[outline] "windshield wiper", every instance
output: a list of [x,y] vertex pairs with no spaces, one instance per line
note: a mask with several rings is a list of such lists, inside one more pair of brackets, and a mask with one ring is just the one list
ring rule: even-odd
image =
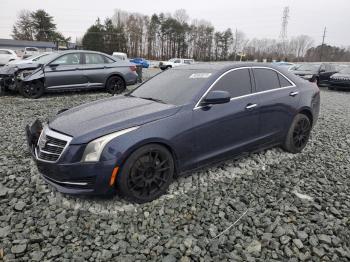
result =
[[160,99],[149,97],[138,97],[142,99],[143,99],[157,102],[165,104],[167,104],[167,103]]

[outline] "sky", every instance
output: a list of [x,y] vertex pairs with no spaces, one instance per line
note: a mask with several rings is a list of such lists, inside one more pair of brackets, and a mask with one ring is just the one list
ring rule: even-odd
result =
[[321,43],[324,27],[327,27],[325,43],[340,46],[350,46],[350,35],[349,31],[350,25],[349,13],[350,9],[350,0],[227,0],[147,0],[101,0],[95,1],[77,0],[1,0],[0,17],[0,38],[11,38],[11,30],[19,12],[23,9],[33,11],[39,9],[44,9],[53,17],[59,31],[63,33],[66,37],[71,36],[73,41],[78,37],[82,37],[87,28],[95,22],[98,17],[103,21],[107,17],[111,17],[117,8],[122,10],[150,15],[154,13],[167,12],[172,13],[178,9],[185,9],[191,19],[204,19],[211,22],[217,30],[224,30],[228,28],[237,29],[244,32],[248,38],[278,38],[280,33],[283,8],[288,5],[290,9],[287,31],[288,37],[304,34],[309,35],[314,38],[315,44]]

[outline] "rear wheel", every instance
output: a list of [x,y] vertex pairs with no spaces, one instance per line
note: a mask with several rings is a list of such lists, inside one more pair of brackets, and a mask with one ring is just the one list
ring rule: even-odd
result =
[[119,94],[126,90],[126,85],[124,81],[121,77],[117,76],[113,76],[108,79],[106,84],[106,88],[108,92],[114,95],[115,94]]
[[38,81],[35,81],[27,83],[23,83],[19,90],[22,96],[26,97],[24,98],[29,98],[36,99],[42,96],[44,92],[44,85],[42,81],[36,80]]
[[294,119],[291,125],[286,138],[283,148],[287,151],[291,153],[298,153],[302,151],[305,147],[309,139],[310,134],[311,132],[311,128],[312,128],[310,119],[305,115],[303,114],[298,114]]
[[117,177],[117,189],[123,196],[132,201],[139,203],[149,202],[164,194],[172,181],[174,174],[174,161],[171,153],[163,146],[156,144],[150,144],[140,148],[131,154],[125,163]]

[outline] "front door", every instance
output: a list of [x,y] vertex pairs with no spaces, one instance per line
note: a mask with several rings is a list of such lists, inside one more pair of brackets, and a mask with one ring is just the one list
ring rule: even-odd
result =
[[45,87],[50,90],[51,89],[60,89],[80,88],[86,86],[87,82],[86,78],[83,73],[81,69],[82,69],[82,64],[81,53],[70,53],[61,56],[49,64],[45,68]]
[[211,90],[215,90],[228,91],[231,95],[231,101],[225,104],[221,104],[203,107],[199,106],[194,109],[193,114],[193,119],[194,131],[196,142],[196,147],[195,152],[197,161],[199,165],[203,164],[212,160],[217,160],[227,156],[245,151],[249,151],[249,148],[254,145],[258,135],[259,125],[259,115],[258,111],[259,107],[258,101],[256,96],[252,95],[252,88],[249,68],[243,68],[241,69],[236,69],[226,72],[215,84]]

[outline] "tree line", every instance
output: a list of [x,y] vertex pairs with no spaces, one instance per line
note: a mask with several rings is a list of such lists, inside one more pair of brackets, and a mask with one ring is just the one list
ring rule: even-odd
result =
[[[163,60],[175,57],[182,57],[193,58],[199,61],[224,61],[229,60],[288,61],[294,62],[309,61],[350,61],[350,47],[345,48],[327,45],[315,46],[313,39],[307,35],[300,35],[284,40],[279,39],[257,38],[248,39],[243,31],[229,28],[222,31],[217,30],[210,22],[203,20],[191,19],[184,9],[176,10],[173,14],[167,13],[154,14],[150,16],[137,13],[132,13],[116,9],[112,17],[103,20],[97,19],[95,23],[89,27],[78,44],[85,49],[99,51],[111,54],[115,52],[125,52],[130,57],[144,57],[148,59]],[[31,40],[61,42],[69,43],[70,38],[66,38],[58,31],[53,18],[44,10],[31,11],[23,10],[19,15],[17,20],[13,27],[13,38],[20,40]]]
[[67,44],[72,39],[69,37],[67,38],[63,36],[63,34],[57,31],[56,25],[54,22],[54,18],[48,14],[44,9],[40,9],[35,11],[22,10],[19,14],[17,20],[13,26],[12,33],[13,39],[18,40],[41,41],[50,41],[50,42]]

